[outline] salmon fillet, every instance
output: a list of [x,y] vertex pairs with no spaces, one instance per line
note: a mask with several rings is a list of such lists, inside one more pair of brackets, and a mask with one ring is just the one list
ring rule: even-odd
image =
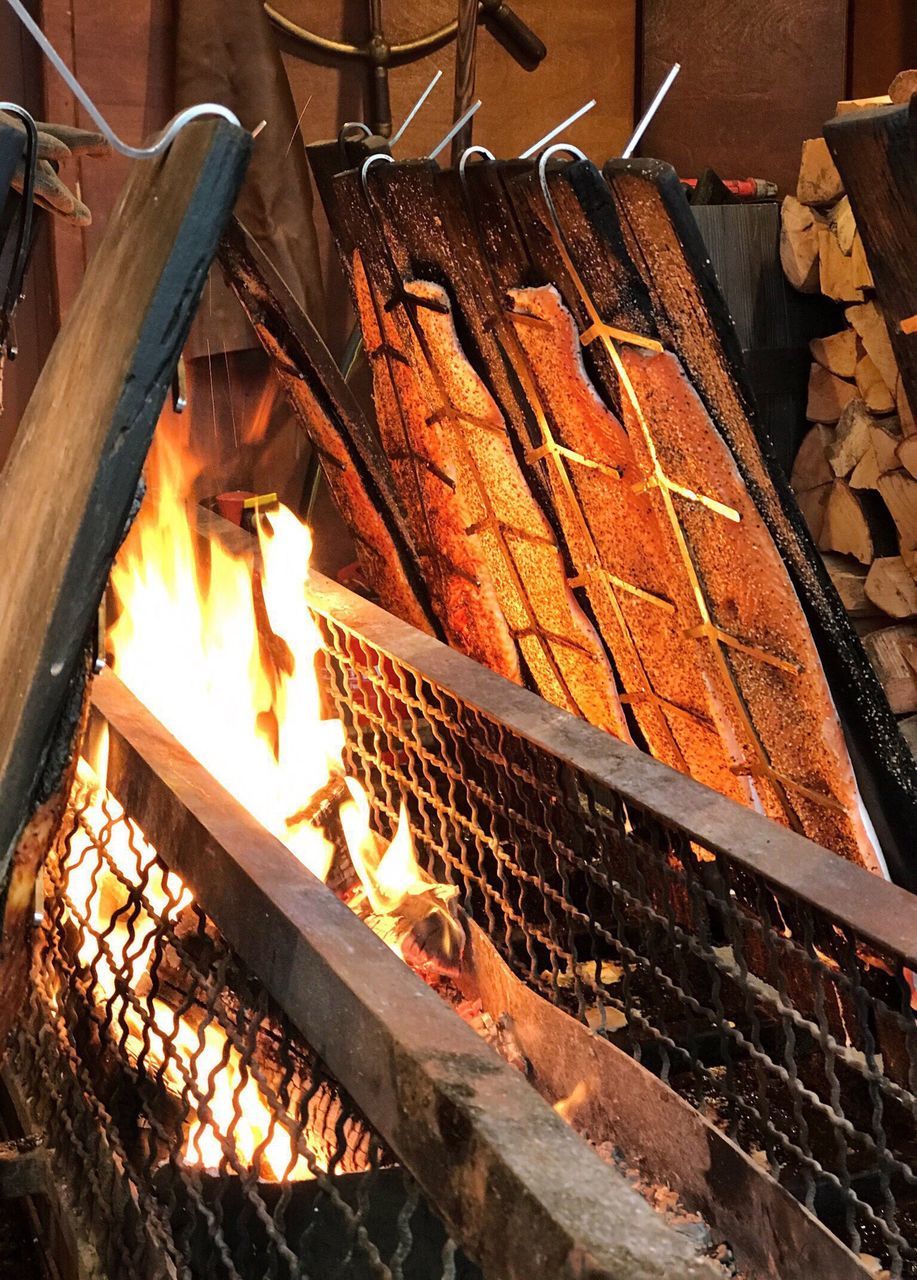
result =
[[398,326],[374,293],[358,250],[351,258],[352,281],[359,317],[373,376],[373,390],[382,444],[392,469],[396,489],[422,564],[433,607],[452,645],[516,683],[522,683],[518,652],[501,610],[486,555],[464,502],[458,484],[457,467],[448,435],[436,421],[430,421],[430,409],[410,356],[401,349]]
[[502,412],[469,362],[459,341],[447,292],[434,282],[414,281],[405,285],[408,294],[435,305],[415,309],[419,332],[413,341],[412,360],[426,391],[428,408],[433,415],[445,406],[452,412],[440,415],[438,425],[456,460],[458,489],[488,563],[501,609],[538,689],[545,698],[623,739],[630,737],[610,662],[598,634],[576,601],[551,526],[533,496],[512,447]]
[[585,371],[577,332],[572,318],[552,286],[510,290],[517,336],[526,354],[539,393],[553,421],[557,446],[569,452],[559,458],[568,481],[556,464],[547,467],[555,504],[575,564],[651,754],[734,799],[755,803],[754,781],[736,772],[744,759],[731,731],[706,646],[688,634],[701,620],[669,533],[657,517],[658,495],[641,488],[647,473],[638,463],[626,431],[598,396]]

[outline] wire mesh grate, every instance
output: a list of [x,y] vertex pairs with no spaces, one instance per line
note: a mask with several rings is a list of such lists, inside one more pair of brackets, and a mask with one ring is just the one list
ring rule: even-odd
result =
[[892,1277],[917,1277],[917,1031],[912,1011],[911,975],[901,956],[878,949],[836,919],[721,852],[702,844],[538,742],[512,731],[497,715],[463,700],[322,608],[327,691],[347,730],[347,767],[373,797],[378,823],[390,833],[405,797],[418,856],[433,874],[457,885],[464,909],[483,926],[520,979],[637,1058],[734,1139],[853,1249],[878,1259]]
[[337,1277],[353,1280],[475,1280],[481,1274],[461,1253],[417,1187],[308,1045],[244,967],[174,873],[168,871],[115,801],[83,775],[75,788],[61,846],[46,868],[46,909],[33,964],[30,1002],[15,1034],[11,1061],[19,1092],[27,1098],[30,1124],[44,1133],[81,1234],[95,1249],[101,1274],[113,1277]]

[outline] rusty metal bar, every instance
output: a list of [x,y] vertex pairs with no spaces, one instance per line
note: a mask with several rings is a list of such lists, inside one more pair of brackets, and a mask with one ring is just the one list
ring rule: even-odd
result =
[[599,782],[656,817],[662,823],[768,881],[771,885],[837,919],[881,950],[893,953],[909,966],[917,969],[917,898],[768,819],[732,801],[517,686],[456,651],[427,636],[319,574],[310,574],[310,607],[358,633],[382,652],[424,673],[425,677],[469,706],[496,717],[513,733]]
[[[108,787],[233,946],[418,1181],[452,1232],[492,1280],[530,1280],[531,1276],[692,1280],[711,1275],[707,1265],[558,1116],[354,916],[209,776],[108,671],[95,682],[91,733],[109,731]],[[404,650],[423,636],[375,609],[365,620],[380,631],[385,620]],[[359,608],[355,597],[333,599],[333,585],[315,580],[316,607]],[[540,717],[554,714],[540,699],[532,698]],[[464,680],[481,670],[462,658]],[[433,657],[459,657],[438,644]]]

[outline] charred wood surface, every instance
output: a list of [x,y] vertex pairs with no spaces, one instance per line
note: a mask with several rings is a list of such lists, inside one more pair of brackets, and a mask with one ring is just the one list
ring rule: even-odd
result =
[[355,539],[357,553],[370,586],[387,609],[425,631],[436,633],[436,626],[414,543],[398,505],[389,464],[324,342],[271,263],[239,222],[234,219],[223,237],[220,253],[222,265],[270,358],[294,410],[319,459],[330,490]]

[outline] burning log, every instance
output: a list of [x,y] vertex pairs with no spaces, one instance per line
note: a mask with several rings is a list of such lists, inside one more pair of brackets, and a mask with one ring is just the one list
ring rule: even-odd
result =
[[[0,538],[5,552],[3,681],[0,693],[0,889],[10,913],[2,979],[1,1032],[15,1014],[25,960],[26,920],[22,907],[58,815],[53,797],[65,764],[80,700],[81,660],[117,545],[123,536],[149,442],[223,224],[237,192],[247,160],[247,137],[223,121],[189,124],[162,160],[137,165],[35,390],[0,480]],[[65,438],[61,433],[61,405],[73,410]],[[30,828],[36,799],[50,804]],[[17,882],[14,902],[8,898],[11,876]]]

